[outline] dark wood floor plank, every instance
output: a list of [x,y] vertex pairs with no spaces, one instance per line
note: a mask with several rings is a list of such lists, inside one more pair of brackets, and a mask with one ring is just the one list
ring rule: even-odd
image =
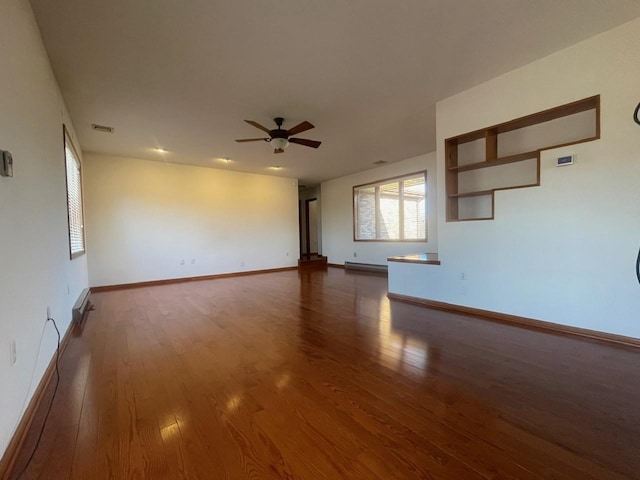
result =
[[[640,479],[640,351],[518,328],[471,317],[388,301],[385,277],[329,269],[325,271],[295,271],[105,292],[91,296],[96,308],[71,340],[61,362],[61,384],[39,450],[23,479],[304,479],[428,479],[457,480]],[[35,443],[36,421],[25,445]],[[16,465],[24,464],[29,453],[26,447]]]

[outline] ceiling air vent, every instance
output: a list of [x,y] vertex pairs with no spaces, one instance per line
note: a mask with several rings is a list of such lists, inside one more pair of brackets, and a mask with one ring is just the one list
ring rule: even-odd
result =
[[387,161],[381,160],[373,162],[374,165],[382,165],[387,163]]
[[113,127],[103,126],[105,125],[92,124],[91,126],[93,130],[94,130],[105,133],[112,133],[114,132],[114,128]]

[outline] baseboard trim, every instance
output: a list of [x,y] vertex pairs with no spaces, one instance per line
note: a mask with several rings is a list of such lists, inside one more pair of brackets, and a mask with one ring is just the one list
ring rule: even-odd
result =
[[388,269],[387,265],[383,265],[364,263],[349,262],[345,262],[344,267],[346,271],[355,272],[361,272],[378,274],[379,275],[388,276]]
[[343,264],[327,263],[328,268],[329,267],[336,268],[345,269],[345,265]]
[[576,336],[593,340],[636,348],[640,348],[640,339],[625,336],[565,325],[534,319],[453,304],[392,293],[388,293],[388,298],[392,300],[413,304],[429,308],[454,312],[480,317],[486,320],[513,325],[539,331],[550,332],[565,335]]
[[91,293],[95,293],[135,288],[181,283],[226,278],[278,272],[297,270],[298,266],[286,267],[268,269],[247,271],[191,277],[187,277],[159,280],[121,284],[91,287]]
[[[19,455],[24,445],[27,435],[42,402],[46,391],[54,375],[55,371],[56,356],[54,352],[51,360],[34,393],[20,421],[16,430],[7,447],[4,454],[0,460],[0,479],[5,480],[10,478]],[[75,326],[72,321],[60,343],[60,357],[64,353],[71,337],[71,333]]]

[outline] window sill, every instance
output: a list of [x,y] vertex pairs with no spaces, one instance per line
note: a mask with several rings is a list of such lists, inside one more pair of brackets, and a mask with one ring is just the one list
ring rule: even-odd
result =
[[78,252],[72,253],[70,255],[70,260],[72,260],[86,254],[86,250],[83,250]]

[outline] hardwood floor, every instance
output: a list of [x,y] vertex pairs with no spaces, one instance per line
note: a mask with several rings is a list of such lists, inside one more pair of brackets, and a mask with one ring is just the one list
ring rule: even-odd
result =
[[[532,331],[489,321],[388,301],[385,277],[330,270],[291,271],[100,293],[91,296],[96,307],[61,359],[61,384],[40,447],[23,478],[30,479],[389,479],[640,479],[640,351]],[[37,419],[15,468],[24,465],[40,427]]]

